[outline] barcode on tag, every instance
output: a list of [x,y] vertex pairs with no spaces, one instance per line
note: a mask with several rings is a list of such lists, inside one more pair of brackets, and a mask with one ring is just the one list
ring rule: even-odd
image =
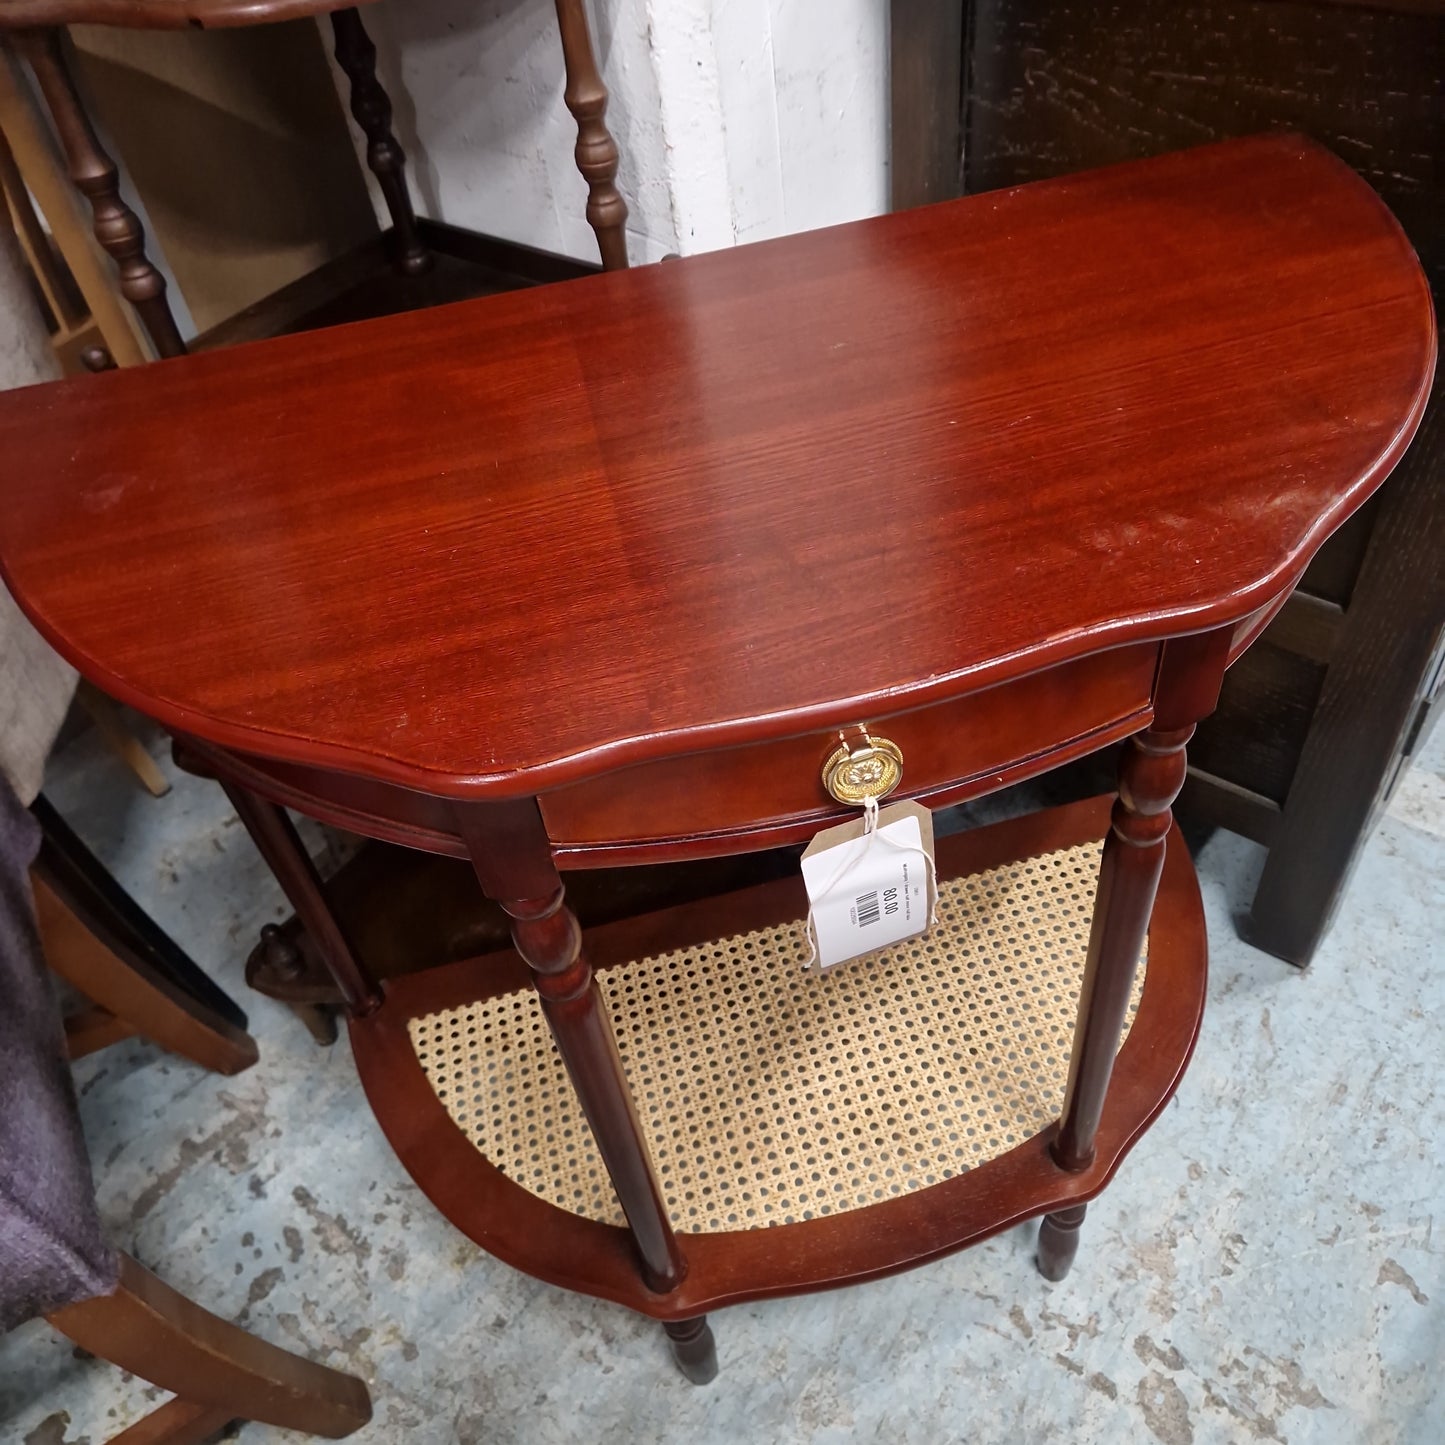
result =
[[877,889],[857,898],[855,907],[856,911],[856,925],[860,928],[877,922],[880,916],[879,897]]

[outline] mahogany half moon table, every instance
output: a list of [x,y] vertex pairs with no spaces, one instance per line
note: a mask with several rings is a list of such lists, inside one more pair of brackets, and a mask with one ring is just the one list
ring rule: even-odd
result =
[[[1213,707],[1223,671],[1282,603],[1316,547],[1388,474],[1417,427],[1436,357],[1433,315],[1419,265],[1389,213],[1356,175],[1307,140],[1280,135],[1237,142],[706,256],[0,396],[0,565],[32,621],[88,678],[171,728],[192,764],[221,778],[347,996],[357,1068],[385,1133],[423,1189],[474,1241],[525,1271],[661,1319],[690,1378],[712,1377],[711,1307],[881,1276],[1043,1214],[1039,1267],[1061,1278],[1085,1211],[1179,1083],[1201,1018],[1205,930],[1191,864],[1170,821],[1193,725]],[[775,883],[579,934],[558,870],[722,854],[804,839],[842,816],[819,771],[841,742],[865,785],[870,745],[902,760],[901,795],[937,805],[969,798],[1126,737],[1117,796],[946,840],[939,846],[940,920],[927,935],[823,976],[804,968],[802,884]],[[358,967],[281,805],[388,840],[471,858],[480,886],[510,914],[515,950],[375,985]]]

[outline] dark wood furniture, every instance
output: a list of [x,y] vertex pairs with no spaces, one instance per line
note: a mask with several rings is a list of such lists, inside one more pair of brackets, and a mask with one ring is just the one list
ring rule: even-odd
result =
[[[1445,102],[1445,2],[1373,0],[1367,4],[1266,0],[1224,5],[1213,0],[1127,0],[1107,8],[1046,0],[913,0],[892,7],[892,174],[895,208],[1002,188],[1214,139],[1288,125],[1317,137],[1358,170],[1392,207],[1416,248],[1438,301],[1445,292]],[[1239,923],[1246,940],[1290,962],[1306,965],[1327,929],[1356,859],[1398,777],[1440,706],[1445,646],[1445,395],[1440,382],[1412,453],[1379,497],[1323,548],[1257,648],[1227,679],[1217,713],[1199,729],[1180,806],[1183,816],[1230,827],[1269,849],[1250,912]]]
[[[391,127],[392,106],[375,72],[375,50],[356,7],[337,0],[8,0],[0,9],[0,39],[28,63],[49,111],[76,185],[91,206],[97,240],[116,261],[122,294],[136,309],[159,357],[174,357],[187,351],[166,299],[166,280],[147,256],[142,223],[120,193],[117,168],[103,148],[82,103],[67,60],[65,26],[84,23],[159,29],[239,27],[329,13],[338,63],[349,79],[351,113],[366,137],[368,163],[382,191],[393,224],[387,240],[395,267],[406,276],[418,276],[430,269],[434,260],[423,227],[414,216],[404,177],[405,156]],[[608,95],[597,67],[583,0],[555,0],[566,74],[565,102],[578,124],[577,165],[588,185],[587,218],[595,232],[604,269],[626,268],[625,204],[615,184],[619,153],[605,122]],[[363,257],[346,258],[353,270]],[[466,257],[466,246],[448,252]]]
[[[20,460],[0,524],[0,567],[28,615],[87,676],[172,729],[190,762],[220,777],[346,997],[357,1065],[381,1125],[424,1191],[481,1245],[536,1275],[659,1318],[693,1379],[711,1374],[710,1308],[887,1274],[1043,1214],[1039,1267],[1053,1279],[1068,1267],[1083,1210],[1171,1094],[1187,1062],[1204,998],[1204,927],[1191,867],[1170,820],[1194,726],[1330,533],[1365,502],[1405,451],[1425,405],[1436,353],[1427,286],[1399,227],[1363,181],[1310,142],[1287,137],[1240,142],[717,254],[0,397],[0,450]],[[801,841],[841,815],[819,779],[823,758],[869,729],[902,747],[903,793],[934,806],[976,796],[1127,737],[1117,795],[944,841],[939,930],[886,960],[819,977],[801,968],[799,885],[787,881],[590,930],[584,940],[562,890],[565,870],[719,855]],[[467,861],[509,918],[514,949],[379,984],[362,969],[283,808]]]
[[131,1035],[140,1035],[207,1068],[226,1074],[238,1073],[257,1061],[257,1048],[242,1010],[123,890],[42,795],[30,808],[43,829],[43,843],[30,874],[42,944],[48,967],[88,1001],[88,1006],[65,1017],[66,1039],[72,1060]]

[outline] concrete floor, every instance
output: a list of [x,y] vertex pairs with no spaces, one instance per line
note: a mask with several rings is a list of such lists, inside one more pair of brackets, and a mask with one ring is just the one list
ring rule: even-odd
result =
[[[1215,834],[1198,856],[1214,950],[1210,999],[1197,1056],[1177,1097],[1090,1213],[1078,1262],[1067,1282],[1050,1287],[1034,1271],[1029,1228],[899,1278],[829,1294],[726,1310],[714,1318],[723,1373],[711,1388],[690,1387],[672,1370],[658,1328],[620,1309],[568,1296],[487,1258],[437,1215],[396,1164],[365,1106],[344,1041],[321,1052],[285,1011],[245,991],[240,968],[258,928],[284,905],[217,789],[181,776],[165,801],[150,801],[84,736],[60,758],[50,795],[125,884],[248,1008],[263,1060],[245,1075],[221,1080],[139,1043],[120,1044],[77,1068],[102,1210],[114,1239],[186,1293],[264,1336],[365,1376],[377,1413],[357,1442],[403,1442],[922,1441],[1402,1442],[1436,1445],[1445,1437],[1445,1275],[1433,1214],[1445,1210],[1445,935],[1445,729],[1372,838],[1334,930],[1306,976],[1238,943],[1230,917],[1247,904],[1262,853],[1231,834]],[[71,1349],[38,1321],[0,1340],[0,1438],[32,1445],[86,1445],[106,1439],[151,1407],[159,1392]],[[284,1435],[249,1423],[239,1437],[255,1445]]]

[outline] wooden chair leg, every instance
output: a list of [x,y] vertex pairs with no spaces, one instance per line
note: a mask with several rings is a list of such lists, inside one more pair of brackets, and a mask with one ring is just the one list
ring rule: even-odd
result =
[[222,1431],[235,1417],[225,1408],[212,1407],[176,1397],[109,1440],[108,1445],[201,1445]]
[[368,141],[367,162],[376,178],[392,218],[396,244],[395,266],[405,275],[418,275],[433,265],[433,256],[420,239],[404,173],[405,155],[391,128],[392,109],[390,100],[375,73],[376,51],[357,10],[353,7],[331,13],[335,58],[350,82],[350,111]]
[[358,1378],[312,1362],[267,1343],[212,1314],[164,1283],[127,1255],[120,1256],[120,1278],[113,1293],[64,1308],[48,1316],[50,1323],[82,1348],[227,1419],[245,1419],[333,1438],[348,1435],[371,1419],[371,1403],[365,1384]]
[[99,1007],[71,1041],[73,1055],[136,1032],[206,1068],[234,1075],[257,1061],[257,1044],[245,1029],[245,1017],[231,999],[127,896],[42,798],[32,808],[43,829],[43,843],[31,875],[43,951],[52,970]]
[[628,265],[625,230],[628,208],[615,183],[620,159],[616,143],[604,121],[609,96],[598,69],[583,0],[555,0],[566,75],[564,99],[577,124],[576,163],[590,190],[585,214],[596,235],[604,270],[626,269]]
[[91,1004],[79,1013],[67,1015],[64,1020],[64,1031],[68,1058],[73,1062],[122,1040],[136,1035],[137,1030],[124,1020],[99,1005]]
[[163,797],[169,792],[171,786],[150,754],[126,725],[117,704],[93,685],[82,678],[77,686],[76,698],[112,752],[122,760],[153,797]]
[[715,1341],[706,1315],[664,1324],[673,1357],[681,1373],[692,1383],[701,1385],[713,1382],[718,1372]]
[[62,30],[55,28],[14,31],[11,43],[30,65],[53,120],[75,184],[91,204],[96,238],[118,265],[122,295],[135,307],[160,357],[180,356],[187,351],[166,298],[166,280],[146,255],[144,231],[138,216],[120,196],[118,168],[103,148],[83,106],[65,56]]

